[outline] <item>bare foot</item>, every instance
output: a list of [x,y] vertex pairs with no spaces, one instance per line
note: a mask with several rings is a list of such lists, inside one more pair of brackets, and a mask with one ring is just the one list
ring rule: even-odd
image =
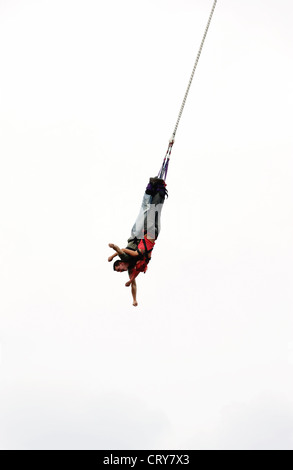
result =
[[138,306],[138,302],[136,301],[134,301],[133,304],[133,306]]
[[108,243],[110,244],[108,246],[116,251],[119,251],[120,250],[118,246],[112,243]]
[[112,256],[111,255],[108,259],[108,262],[111,262],[112,261],[114,257]]

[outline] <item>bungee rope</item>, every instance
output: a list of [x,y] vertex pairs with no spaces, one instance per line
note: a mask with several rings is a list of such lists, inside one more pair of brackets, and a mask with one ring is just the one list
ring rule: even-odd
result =
[[177,130],[183,111],[186,101],[190,88],[194,75],[203,47],[212,18],[217,2],[217,0],[214,0],[212,8],[209,17],[202,39],[200,45],[196,58],[190,78],[180,109],[174,130],[170,139],[167,151],[165,156],[160,170],[158,174],[158,177],[164,180],[166,180],[169,162],[173,145],[175,141],[175,137]]

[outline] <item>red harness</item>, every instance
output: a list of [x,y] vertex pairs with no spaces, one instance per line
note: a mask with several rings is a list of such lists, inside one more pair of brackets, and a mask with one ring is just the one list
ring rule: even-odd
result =
[[[136,263],[131,274],[136,276],[137,275],[142,272],[145,273],[147,270],[148,266],[147,266],[150,260],[150,256],[149,255],[153,249],[154,243],[149,240],[144,238],[140,241],[139,246],[141,249],[143,244],[144,248],[144,252],[140,251],[140,249],[137,250],[139,254],[140,258]],[[149,249],[148,250],[148,246],[153,246]]]

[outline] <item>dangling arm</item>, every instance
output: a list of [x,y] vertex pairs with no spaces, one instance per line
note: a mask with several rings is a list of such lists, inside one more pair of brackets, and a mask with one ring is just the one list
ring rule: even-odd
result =
[[129,275],[130,279],[129,280],[125,285],[127,287],[128,287],[133,284],[133,282],[135,283],[136,282],[135,279],[138,275],[141,272],[139,271],[134,267]]
[[137,287],[135,279],[134,279],[131,284],[131,291],[133,299],[133,306],[137,306],[138,304],[136,299],[137,291]]

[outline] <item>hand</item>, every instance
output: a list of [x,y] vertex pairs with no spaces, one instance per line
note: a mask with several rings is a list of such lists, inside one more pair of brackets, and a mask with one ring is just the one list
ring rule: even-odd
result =
[[131,285],[131,281],[129,280],[130,281],[126,282],[125,286],[128,287]]
[[133,301],[133,306],[138,306],[138,302],[137,301]]

